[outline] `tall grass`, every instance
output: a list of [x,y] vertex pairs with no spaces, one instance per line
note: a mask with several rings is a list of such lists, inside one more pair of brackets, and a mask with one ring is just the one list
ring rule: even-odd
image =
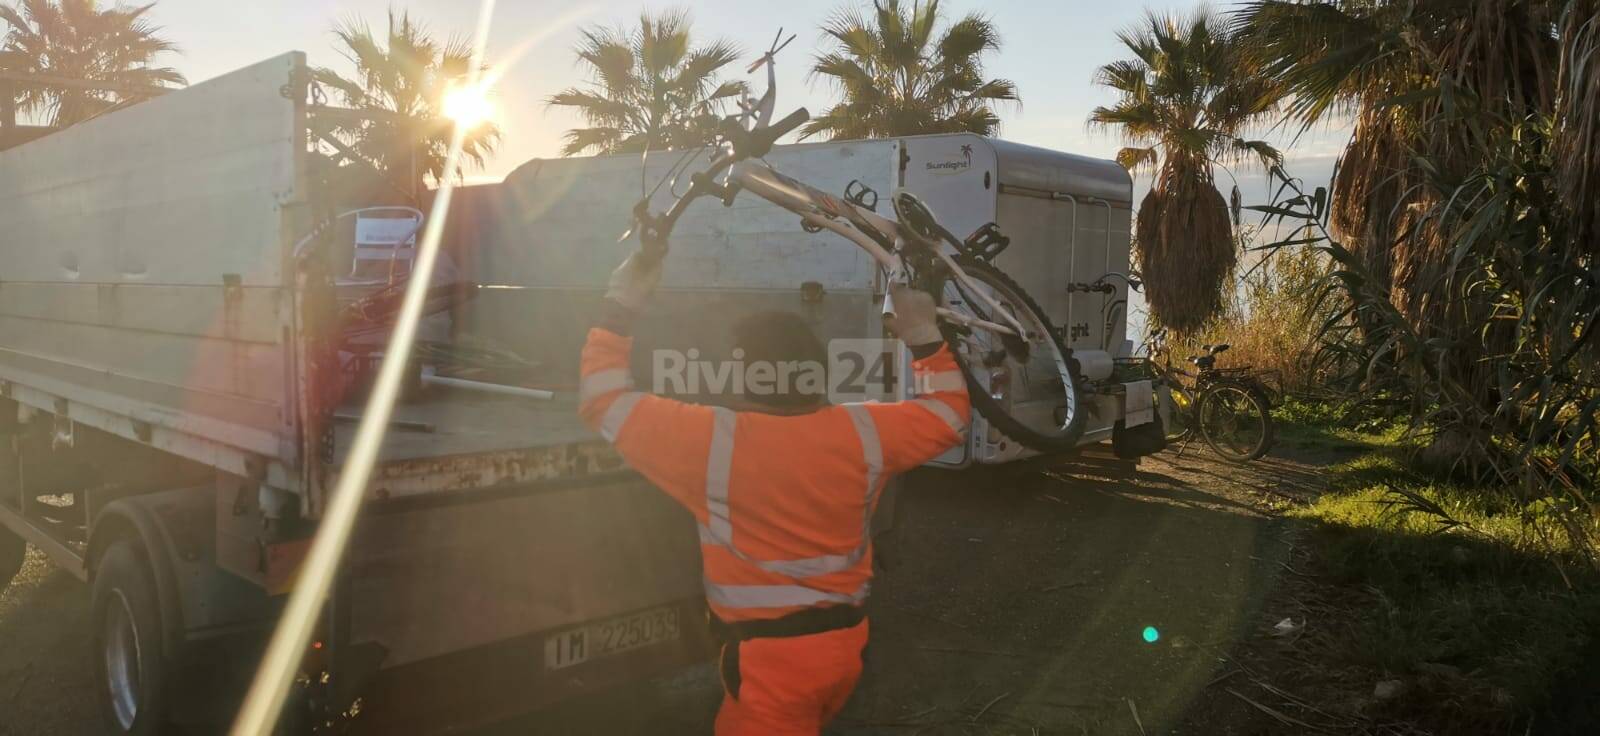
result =
[[[1221,312],[1197,329],[1168,337],[1163,347],[1175,364],[1190,356],[1203,353],[1205,345],[1230,344],[1230,348],[1218,361],[1224,367],[1251,367],[1264,373],[1267,381],[1286,394],[1320,396],[1327,371],[1315,363],[1318,329],[1339,310],[1336,302],[1319,301],[1323,281],[1331,271],[1332,261],[1316,250],[1253,251],[1257,230],[1247,228],[1235,238],[1239,262],[1245,265],[1231,276]],[[1165,326],[1157,322],[1151,326],[1158,330]]]
[[[1456,305],[1446,311],[1463,321],[1445,334],[1414,323],[1363,260],[1328,233],[1325,192],[1308,195],[1280,169],[1273,170],[1289,195],[1272,204],[1255,207],[1270,219],[1305,223],[1277,246],[1310,245],[1334,261],[1322,288],[1322,297],[1346,304],[1319,331],[1318,365],[1348,369],[1329,383],[1362,395],[1401,395],[1416,433],[1431,440],[1417,453],[1472,481],[1474,491],[1519,509],[1548,550],[1572,550],[1587,567],[1599,570],[1600,508],[1592,501],[1600,439],[1600,341],[1592,340],[1600,313],[1600,276],[1589,274],[1592,262],[1570,238],[1570,213],[1550,194],[1547,124],[1516,126],[1473,177],[1450,193],[1449,202],[1462,202],[1427,213],[1452,241],[1447,294]],[[1533,524],[1532,512],[1552,514],[1559,525]]]

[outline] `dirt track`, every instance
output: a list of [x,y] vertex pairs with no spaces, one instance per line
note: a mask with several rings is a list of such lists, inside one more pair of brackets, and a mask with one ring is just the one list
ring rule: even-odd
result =
[[[1280,574],[1288,528],[1261,511],[1284,494],[1298,495],[1315,484],[1315,467],[1276,456],[1244,469],[1219,464],[1193,446],[1181,459],[1169,453],[1144,462],[1134,476],[1074,469],[917,474],[902,495],[898,529],[879,545],[886,569],[875,586],[871,612],[873,637],[861,686],[829,734],[1169,733],[1208,696],[1206,686],[1219,672],[1219,654],[1259,623],[1261,599]],[[92,734],[97,720],[87,696],[91,669],[83,641],[87,590],[34,552],[16,582],[0,596],[0,734]],[[487,734],[708,733],[720,689],[709,666],[573,703],[480,732]],[[1155,643],[1143,641],[1147,625],[1160,632]]]

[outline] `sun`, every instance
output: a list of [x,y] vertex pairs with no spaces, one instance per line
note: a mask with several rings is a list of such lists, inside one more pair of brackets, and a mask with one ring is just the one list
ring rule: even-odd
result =
[[475,128],[489,121],[494,116],[494,108],[489,91],[484,85],[455,87],[445,93],[442,103],[443,114],[460,126],[467,128]]

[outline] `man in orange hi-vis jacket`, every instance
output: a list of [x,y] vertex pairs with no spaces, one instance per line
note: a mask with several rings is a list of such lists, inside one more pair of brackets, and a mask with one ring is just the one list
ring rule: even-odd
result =
[[[613,273],[602,323],[590,331],[581,360],[580,411],[585,421],[615,445],[630,466],[689,510],[697,520],[704,565],[704,584],[714,634],[722,644],[720,667],[726,695],[716,720],[716,734],[816,734],[844,706],[860,675],[869,626],[862,609],[873,577],[870,521],[880,492],[891,476],[923,464],[961,441],[970,413],[964,380],[937,327],[934,300],[924,292],[899,287],[891,293],[897,311],[886,326],[913,350],[919,398],[902,402],[829,405],[821,395],[798,398],[791,392],[749,397],[751,411],[684,403],[633,390],[629,370],[632,320],[647,304],[660,278],[660,261],[634,255]],[[820,342],[797,316],[773,313],[746,322],[734,332],[748,360],[827,361]]]

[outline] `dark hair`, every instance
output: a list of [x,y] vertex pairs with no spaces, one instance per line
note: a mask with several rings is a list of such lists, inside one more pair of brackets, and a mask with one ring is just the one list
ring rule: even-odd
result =
[[[818,370],[825,371],[828,364],[827,350],[805,319],[796,313],[775,310],[754,313],[740,318],[732,329],[733,349],[742,351],[742,359],[747,365],[759,362],[775,366],[780,364],[815,365]],[[820,386],[795,385],[779,386],[777,391],[765,394],[747,392],[743,398],[751,402],[784,410],[803,410],[823,404],[826,398],[825,384]]]

